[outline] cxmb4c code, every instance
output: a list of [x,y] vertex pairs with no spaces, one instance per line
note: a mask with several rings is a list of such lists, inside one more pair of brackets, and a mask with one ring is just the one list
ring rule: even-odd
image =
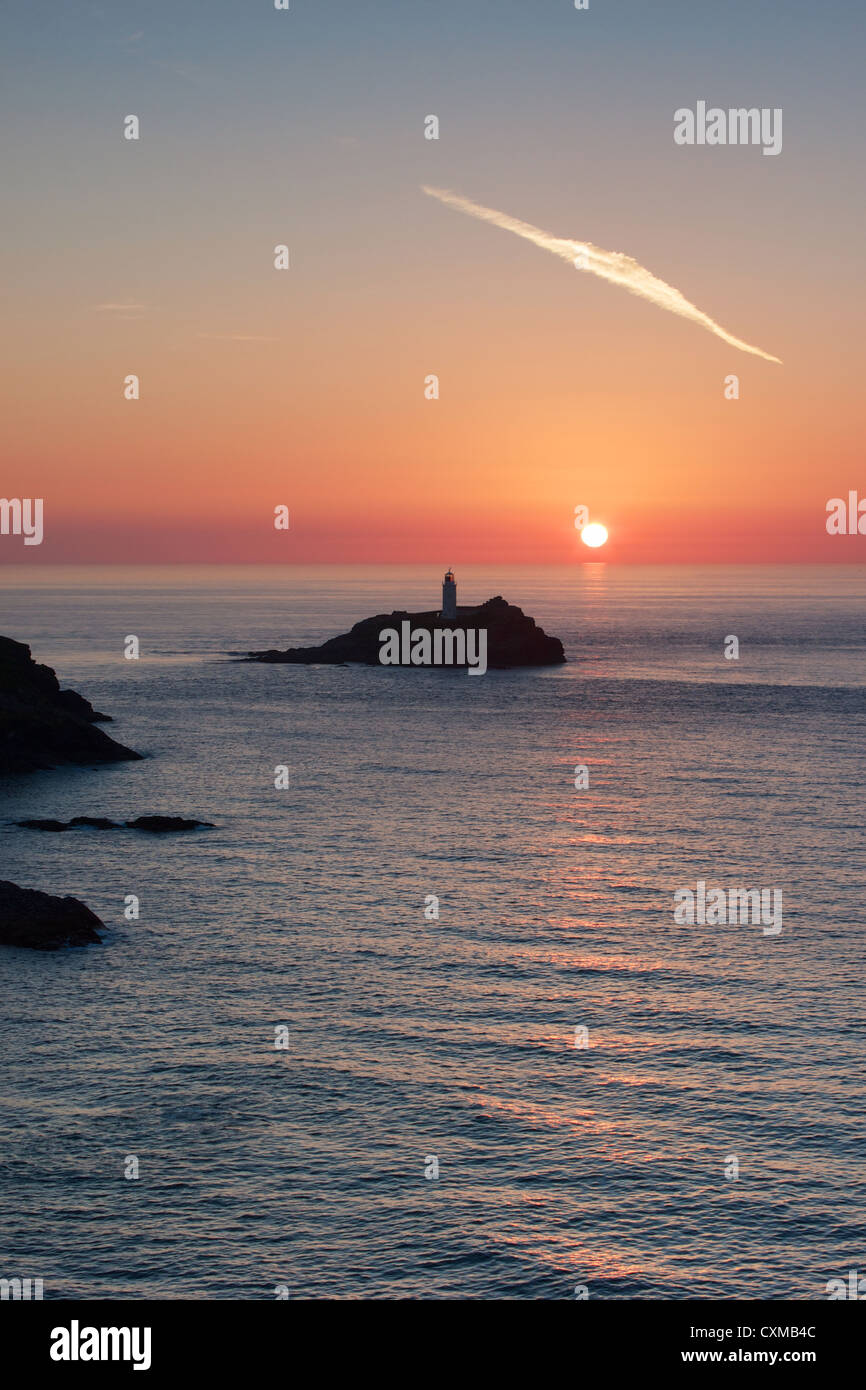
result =
[[793,1326],[763,1326],[759,1328],[746,1326],[715,1328],[694,1327],[690,1328],[692,1339],[707,1339],[724,1341],[735,1337],[740,1340],[747,1340],[754,1337],[759,1337],[763,1340],[782,1339],[815,1338],[815,1326]]

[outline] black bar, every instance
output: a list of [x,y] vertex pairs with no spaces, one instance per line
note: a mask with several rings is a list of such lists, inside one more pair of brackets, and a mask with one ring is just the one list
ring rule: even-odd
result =
[[[379,1373],[390,1367],[408,1384],[433,1372],[450,1379],[475,1365],[488,1381],[498,1366],[513,1377],[519,1362],[530,1362],[534,1379],[583,1380],[593,1366],[593,1378],[637,1374],[649,1382],[672,1373],[698,1379],[711,1369],[737,1374],[741,1367],[760,1367],[769,1379],[792,1368],[807,1369],[823,1383],[858,1364],[865,1323],[859,1310],[832,1302],[768,1302],[532,1301],[315,1301],[274,1299],[266,1301],[4,1302],[0,1307],[5,1362],[55,1379],[108,1373],[134,1375],[133,1357],[143,1363],[139,1375],[210,1374],[221,1377],[265,1371],[307,1381],[344,1364],[356,1374]],[[87,1329],[128,1330],[117,1338],[117,1350],[129,1360],[52,1360],[52,1345],[59,1352],[104,1350]],[[103,1345],[108,1357],[114,1348],[110,1334]]]

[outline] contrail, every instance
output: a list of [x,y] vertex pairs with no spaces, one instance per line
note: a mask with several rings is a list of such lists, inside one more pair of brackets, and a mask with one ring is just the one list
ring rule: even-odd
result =
[[677,290],[654,275],[629,256],[604,250],[589,243],[554,237],[540,229],[492,209],[486,208],[450,191],[422,185],[423,192],[454,208],[527,239],[542,248],[583,269],[650,301],[660,307],[699,324],[735,348],[779,364],[780,359],[733,336],[689,301]]

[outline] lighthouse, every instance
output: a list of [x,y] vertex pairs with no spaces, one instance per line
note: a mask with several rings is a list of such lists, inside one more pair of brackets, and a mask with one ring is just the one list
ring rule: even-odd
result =
[[445,574],[442,589],[442,604],[441,617],[449,619],[456,619],[457,613],[456,583],[453,571],[449,569]]

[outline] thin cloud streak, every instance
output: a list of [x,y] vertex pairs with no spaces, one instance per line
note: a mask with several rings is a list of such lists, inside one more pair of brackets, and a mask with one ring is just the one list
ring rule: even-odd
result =
[[650,301],[657,306],[697,323],[733,347],[771,362],[780,363],[780,359],[733,336],[671,286],[651,273],[632,258],[621,253],[607,251],[585,242],[554,237],[540,229],[492,209],[477,204],[451,191],[423,185],[421,191],[446,205],[511,232],[573,264],[579,258],[581,268]]

